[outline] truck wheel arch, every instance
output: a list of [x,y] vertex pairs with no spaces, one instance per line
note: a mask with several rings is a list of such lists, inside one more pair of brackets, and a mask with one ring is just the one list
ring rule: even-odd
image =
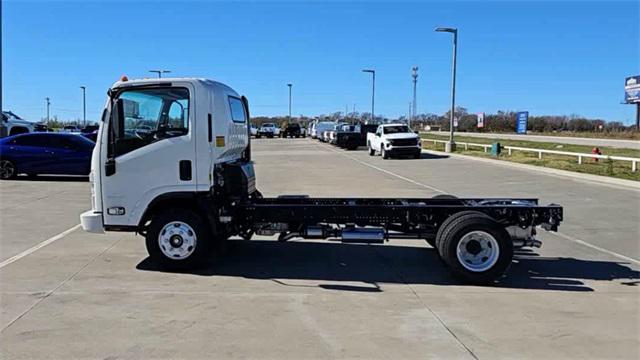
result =
[[202,209],[198,200],[199,197],[204,197],[207,192],[203,192],[202,194],[194,192],[172,192],[168,193],[162,194],[151,200],[139,222],[138,227],[141,230],[146,230],[149,222],[153,216],[161,212],[167,211],[171,209],[181,209],[190,210],[196,212],[201,212]]

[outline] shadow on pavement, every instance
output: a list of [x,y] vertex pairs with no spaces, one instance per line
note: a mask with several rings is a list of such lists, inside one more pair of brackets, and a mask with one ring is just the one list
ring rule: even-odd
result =
[[[284,286],[313,287],[317,285],[289,285],[286,280],[342,281],[367,283],[371,286],[322,284],[316,286],[329,290],[372,292],[382,292],[378,284],[382,283],[409,284],[462,285],[460,281],[454,278],[432,248],[388,245],[350,245],[328,242],[282,242],[254,240],[250,241],[229,240],[224,256],[204,269],[188,273],[203,276],[227,276],[271,280]],[[543,257],[528,251],[519,251],[507,276],[496,287],[570,291],[594,291],[582,281],[587,280],[613,281],[621,278],[624,285],[637,285],[640,278],[640,273],[618,262]],[[147,271],[163,271],[148,258],[137,264],[137,269]]]
[[451,157],[447,155],[443,155],[428,153],[422,153],[420,159],[445,159]]

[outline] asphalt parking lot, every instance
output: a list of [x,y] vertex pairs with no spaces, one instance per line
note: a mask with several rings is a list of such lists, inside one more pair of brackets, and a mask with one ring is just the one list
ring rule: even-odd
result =
[[263,358],[267,359],[358,358],[422,359],[428,357],[451,358],[640,358],[640,194],[637,190],[440,155],[424,154],[421,160],[383,160],[360,151],[348,152],[307,139],[261,139],[253,142],[258,186],[265,196],[304,194],[315,196],[427,197],[443,193],[465,196],[538,197],[542,203],[556,202],[565,206],[565,220],[558,234],[540,233],[543,248],[519,252],[507,278],[495,287],[464,286],[451,277],[427,243],[413,240],[393,241],[387,245],[343,245],[332,242],[294,241],[283,244],[261,236],[251,241],[232,241],[225,256],[199,273],[163,273],[147,260],[142,237],[118,233],[103,235],[88,234],[77,228],[79,214],[90,207],[87,179],[42,178],[0,182],[0,256],[1,358],[108,359],[173,358]]

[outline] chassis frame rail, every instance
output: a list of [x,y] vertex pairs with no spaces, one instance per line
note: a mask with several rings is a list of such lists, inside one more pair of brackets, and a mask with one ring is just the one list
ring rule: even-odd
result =
[[556,231],[559,223],[562,221],[563,211],[560,205],[551,204],[546,206],[540,206],[537,199],[527,198],[516,199],[508,198],[406,198],[402,199],[386,198],[313,198],[304,196],[282,196],[274,198],[256,198],[237,206],[235,215],[241,217],[247,223],[284,223],[306,225],[322,223],[343,224],[355,224],[359,226],[369,226],[395,224],[405,227],[410,227],[423,225],[436,227],[453,214],[468,210],[483,212],[505,226],[515,226],[525,227],[542,225],[545,230]]

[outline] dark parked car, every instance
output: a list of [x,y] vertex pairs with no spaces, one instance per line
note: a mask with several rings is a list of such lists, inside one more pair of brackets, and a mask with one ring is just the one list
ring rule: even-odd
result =
[[10,179],[15,177],[19,174],[35,175],[40,174],[72,175],[88,175],[90,171],[91,154],[95,143],[84,137],[76,134],[62,133],[27,133],[0,139],[0,179]]
[[300,124],[296,123],[289,123],[283,131],[282,133],[282,137],[294,137],[299,138],[300,136],[304,136],[302,133],[301,129]]
[[97,125],[88,125],[83,128],[82,128],[81,132],[84,134],[87,133],[91,133],[96,132],[99,128],[99,126]]
[[88,133],[83,133],[80,135],[96,143],[97,139],[98,130],[96,130]]
[[35,124],[34,127],[34,131],[39,132],[49,132],[50,130],[46,124]]

